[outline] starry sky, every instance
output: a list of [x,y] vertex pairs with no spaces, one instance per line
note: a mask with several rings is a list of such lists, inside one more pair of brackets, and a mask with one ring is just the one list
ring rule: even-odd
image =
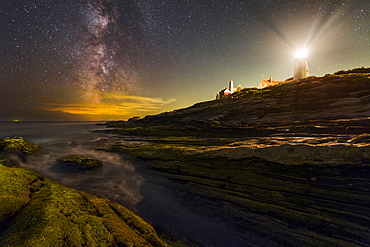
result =
[[233,80],[235,87],[257,87],[261,79],[267,79],[271,76],[277,80],[285,80],[293,75],[294,55],[300,49],[308,49],[310,75],[320,76],[338,71],[370,66],[370,0],[301,0],[297,1],[279,0],[80,0],[0,0],[1,57],[0,72],[0,121],[19,120],[26,121],[49,120],[82,120],[90,121],[125,120],[134,116],[144,116],[185,107],[204,101],[213,100],[217,92],[228,86],[228,80]]

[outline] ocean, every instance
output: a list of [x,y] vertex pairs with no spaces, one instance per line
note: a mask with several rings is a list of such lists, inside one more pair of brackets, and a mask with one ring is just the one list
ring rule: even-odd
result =
[[102,129],[106,127],[102,125],[95,125],[100,122],[50,122],[22,121],[18,122],[12,121],[0,121],[0,138],[9,137],[20,136],[31,141],[41,145],[41,144],[60,140],[61,141],[81,137],[85,138],[88,136],[94,134],[90,131]]

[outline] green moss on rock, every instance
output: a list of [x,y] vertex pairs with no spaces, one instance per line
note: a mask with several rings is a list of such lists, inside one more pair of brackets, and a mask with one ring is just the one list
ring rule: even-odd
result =
[[16,169],[0,165],[0,203],[0,222],[4,221],[16,214],[17,212],[29,202],[30,198],[29,199],[30,190],[29,186],[34,180],[38,178],[36,174],[28,170],[22,169]]
[[24,154],[30,155],[34,154],[41,149],[41,147],[21,137],[15,137],[11,138],[9,137],[5,137],[7,138],[0,139],[0,151],[13,151],[20,152]]
[[80,156],[69,156],[58,160],[61,162],[68,165],[71,165],[77,168],[87,170],[85,169],[90,169],[100,167],[103,165],[102,161],[101,161],[97,159],[88,158]]
[[2,228],[0,232],[0,246],[117,246],[167,246],[158,236],[153,228],[143,220],[127,209],[120,205],[103,198],[96,197],[86,193],[64,187],[41,177],[34,172],[21,168],[11,168],[0,165],[0,176],[2,182],[0,186],[0,224]]

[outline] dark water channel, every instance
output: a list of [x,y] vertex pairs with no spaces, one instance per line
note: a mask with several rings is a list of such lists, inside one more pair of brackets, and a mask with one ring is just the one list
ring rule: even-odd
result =
[[[90,122],[27,122],[22,123],[6,122],[0,122],[0,138],[8,136],[21,136],[42,146],[43,150],[37,157],[22,166],[29,168],[50,179],[63,185],[110,199],[130,209],[151,223],[158,231],[177,239],[183,240],[196,246],[255,246],[251,244],[246,244],[251,237],[241,229],[237,229],[232,223],[217,213],[217,204],[186,190],[181,189],[182,185],[177,182],[163,178],[158,174],[154,174],[141,167],[136,167],[135,161],[121,155],[99,150],[113,144],[133,141],[131,137],[127,137],[112,135],[90,131],[105,128],[104,126],[98,126]],[[86,171],[82,171],[69,167],[58,165],[56,160],[67,155],[81,155],[102,160],[104,164],[102,168]]]

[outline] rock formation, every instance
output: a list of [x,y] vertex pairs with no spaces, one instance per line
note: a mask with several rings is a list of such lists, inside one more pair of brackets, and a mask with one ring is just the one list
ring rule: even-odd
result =
[[15,137],[11,138],[9,137],[5,137],[7,138],[0,139],[0,162],[5,165],[10,166],[18,166],[20,161],[25,161],[27,157],[28,156],[32,155],[39,151],[41,147],[29,141],[24,139],[21,137]]
[[103,162],[99,160],[80,156],[67,156],[69,157],[65,157],[58,160],[58,162],[75,167],[79,169],[85,170],[100,167],[103,165]]
[[[118,127],[110,132],[147,136],[145,144],[136,145],[132,142],[120,143],[111,147],[110,151],[123,152],[133,156],[140,160],[143,167],[174,181],[178,181],[178,189],[197,194],[215,206],[212,213],[221,217],[241,232],[237,236],[248,246],[260,245],[269,246],[367,246],[370,242],[369,220],[370,214],[370,137],[370,69],[357,69],[321,77],[311,77],[260,90],[254,89],[247,89],[234,94],[232,98],[200,103],[188,108],[144,118],[134,122],[110,122],[107,126]],[[242,237],[247,234],[254,237]]]

